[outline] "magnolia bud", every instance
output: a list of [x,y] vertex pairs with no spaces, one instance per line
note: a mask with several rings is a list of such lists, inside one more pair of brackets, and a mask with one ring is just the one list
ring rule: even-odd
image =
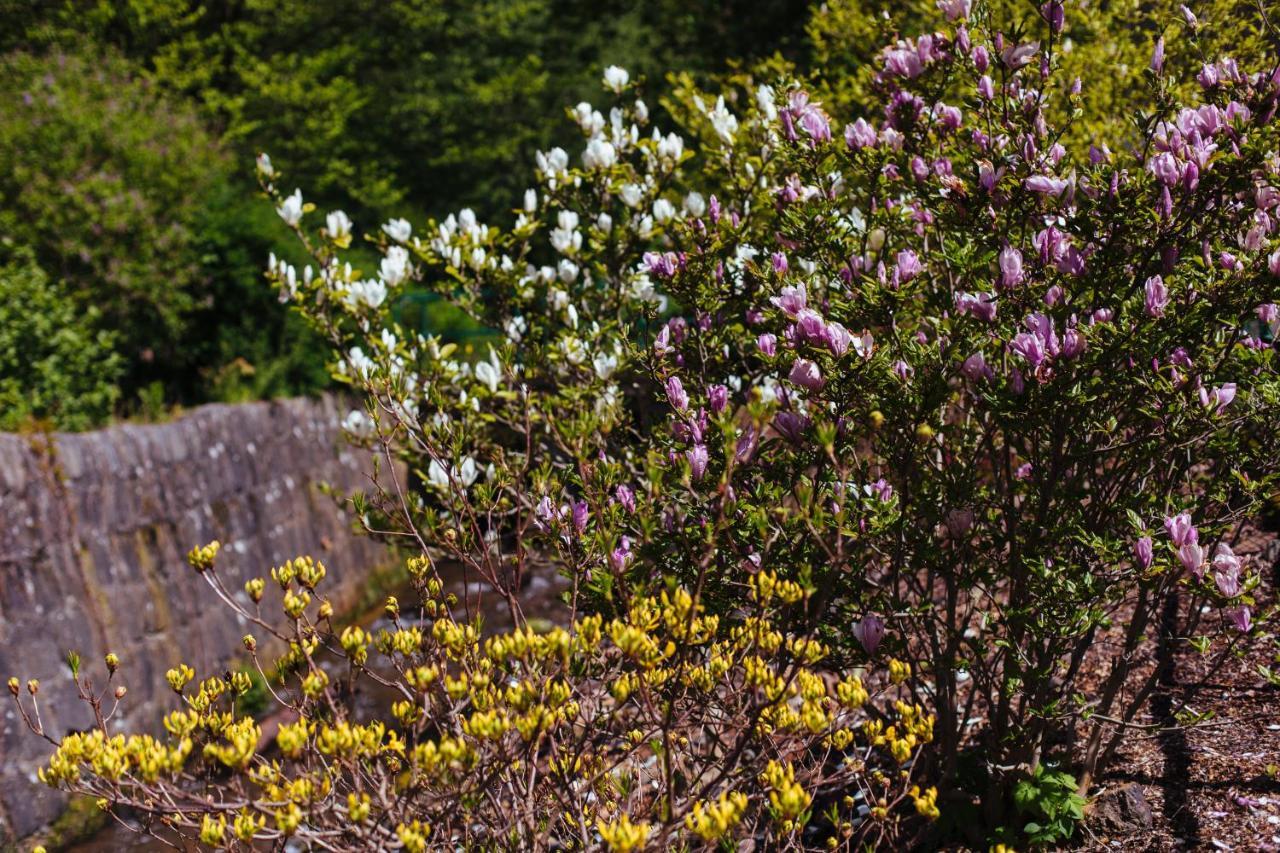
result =
[[324,619],[328,619],[332,617],[333,613],[333,606],[328,600],[324,600],[319,608],[318,613],[319,618]]
[[20,680],[16,677],[10,677],[8,681],[8,688],[10,693],[15,697],[19,696],[20,690]]
[[118,685],[114,691],[114,696],[117,701],[123,699],[127,692],[127,688],[123,685]]
[[38,693],[40,685],[38,680],[32,679],[27,682],[27,689],[30,695],[34,696]]
[[115,653],[108,653],[105,657],[105,663],[109,672],[113,673],[118,669],[120,661],[118,657]]
[[247,651],[252,652],[256,651],[256,645],[257,647],[256,638],[251,634],[247,634],[242,638],[242,642]]

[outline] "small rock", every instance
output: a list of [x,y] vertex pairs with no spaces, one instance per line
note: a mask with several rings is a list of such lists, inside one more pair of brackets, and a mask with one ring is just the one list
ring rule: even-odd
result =
[[1141,786],[1135,783],[1129,783],[1105,790],[1092,801],[1087,818],[1088,824],[1096,830],[1112,834],[1130,834],[1151,829],[1153,822],[1152,811]]

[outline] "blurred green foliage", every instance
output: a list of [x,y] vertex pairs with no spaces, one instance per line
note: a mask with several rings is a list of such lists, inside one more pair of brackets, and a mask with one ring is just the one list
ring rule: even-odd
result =
[[85,429],[110,415],[119,393],[117,383],[124,364],[116,351],[118,342],[114,333],[98,328],[96,309],[79,307],[70,291],[41,271],[29,249],[0,246],[0,430],[14,430],[49,422],[66,429]]
[[[709,0],[641,2],[561,0],[212,0],[0,0],[0,236],[31,249],[38,264],[62,281],[74,304],[101,312],[74,316],[82,335],[110,329],[122,367],[116,412],[151,417],[165,404],[243,400],[316,391],[329,380],[314,334],[261,283],[267,253],[290,255],[294,243],[252,187],[252,156],[268,150],[286,178],[324,208],[344,208],[366,232],[393,216],[421,217],[471,206],[483,216],[502,215],[518,197],[535,150],[572,141],[577,133],[562,117],[565,105],[599,97],[602,67],[616,63],[649,80],[655,108],[665,72],[685,68],[699,78],[780,51],[795,60],[802,56],[808,4],[799,0]],[[429,328],[457,337],[476,337],[473,324],[416,302],[405,309]],[[92,419],[58,420],[59,426],[87,426],[111,414],[109,406]]]
[[[654,0],[650,2],[559,0],[210,0],[0,0],[0,237],[32,250],[34,263],[54,277],[73,304],[84,336],[108,329],[122,363],[116,412],[145,414],[164,404],[249,399],[314,392],[329,380],[315,336],[261,282],[268,252],[289,256],[294,242],[252,187],[251,158],[269,151],[289,187],[298,186],[323,209],[343,208],[365,232],[394,215],[420,219],[471,206],[483,217],[502,216],[519,197],[534,152],[558,143],[575,152],[578,130],[563,118],[564,107],[585,99],[602,104],[599,78],[606,64],[626,66],[656,110],[682,111],[680,93],[707,86],[715,77],[751,69],[758,79],[801,76],[835,116],[879,118],[878,47],[900,33],[928,31],[944,20],[933,0],[766,0]],[[1070,142],[1101,140],[1122,146],[1140,117],[1137,103],[1155,39],[1164,34],[1171,87],[1185,94],[1201,64],[1223,55],[1260,56],[1273,48],[1274,32],[1224,23],[1263,20],[1246,0],[1206,0],[1192,5],[1203,26],[1188,25],[1176,0],[1069,3],[1064,31],[1053,40],[1055,53],[1086,79],[1083,119],[1069,126]],[[1015,40],[1048,40],[1047,26],[1034,3],[994,0],[974,6]],[[477,334],[464,319],[415,302],[403,308],[415,327],[461,338]],[[961,104],[972,92],[938,92],[939,99]],[[1075,108],[1065,95],[1052,109]]]

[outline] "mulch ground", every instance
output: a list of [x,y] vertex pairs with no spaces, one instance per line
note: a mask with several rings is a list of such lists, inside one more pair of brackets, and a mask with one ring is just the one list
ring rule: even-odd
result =
[[[1235,851],[1280,851],[1280,688],[1268,683],[1259,667],[1280,671],[1280,626],[1274,624],[1243,656],[1230,658],[1216,673],[1206,679],[1207,660],[1183,642],[1173,654],[1171,674],[1135,722],[1153,727],[1153,732],[1133,735],[1099,784],[1105,790],[1130,784],[1138,786],[1151,810],[1150,828],[1137,826],[1126,832],[1102,833],[1086,825],[1080,847],[1087,850],[1162,851],[1230,850]],[[1273,534],[1246,535],[1235,551],[1250,555],[1263,578],[1256,592],[1260,609],[1275,602],[1280,584],[1280,543]],[[1189,729],[1158,731],[1172,723],[1172,710],[1184,707],[1207,718]]]

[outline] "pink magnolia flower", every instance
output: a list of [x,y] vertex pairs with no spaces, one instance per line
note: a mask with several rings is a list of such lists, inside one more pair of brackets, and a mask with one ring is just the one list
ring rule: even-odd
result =
[[1147,279],[1144,285],[1145,296],[1144,301],[1145,310],[1148,315],[1154,318],[1162,317],[1169,298],[1168,291],[1160,274]]
[[826,383],[816,362],[801,358],[796,360],[789,374],[789,379],[795,384],[813,391],[820,390]]
[[859,621],[852,626],[853,634],[862,646],[869,656],[874,656],[885,634],[885,624],[882,618],[875,614],[868,613]]
[[1061,196],[1068,185],[1068,181],[1062,179],[1044,175],[1036,175],[1026,179],[1025,186],[1031,191],[1055,197]]
[[687,393],[683,387],[682,383],[678,377],[672,376],[666,381],[666,393],[669,401],[673,408],[679,411],[683,411],[688,408],[689,399]]
[[1022,282],[1024,277],[1023,271],[1022,254],[1018,249],[1006,245],[999,254],[999,265],[1001,272],[1001,282],[1004,287],[1009,288],[1016,286]]
[[1225,597],[1231,598],[1239,595],[1241,589],[1240,580],[1241,560],[1233,552],[1228,543],[1220,543],[1215,550],[1212,565],[1216,586]]
[[1235,399],[1237,387],[1235,383],[1226,383],[1210,391],[1202,386],[1199,390],[1199,397],[1202,404],[1205,408],[1211,409],[1216,413],[1220,413]]
[[1198,532],[1193,524],[1189,513],[1184,512],[1174,516],[1165,518],[1164,527],[1174,545],[1180,547],[1185,544],[1198,542]]
[[1202,547],[1194,542],[1187,542],[1178,549],[1178,557],[1184,568],[1198,579],[1204,575],[1204,552]]
[[1251,616],[1249,607],[1243,605],[1226,609],[1225,613],[1228,619],[1237,630],[1243,633],[1247,633],[1251,627]]
[[1145,570],[1151,566],[1153,561],[1153,542],[1150,536],[1144,536],[1135,541],[1134,546],[1134,553],[1139,567]]
[[697,444],[685,453],[690,466],[693,480],[699,480],[705,475],[709,460],[708,452],[706,446],[702,444]]

